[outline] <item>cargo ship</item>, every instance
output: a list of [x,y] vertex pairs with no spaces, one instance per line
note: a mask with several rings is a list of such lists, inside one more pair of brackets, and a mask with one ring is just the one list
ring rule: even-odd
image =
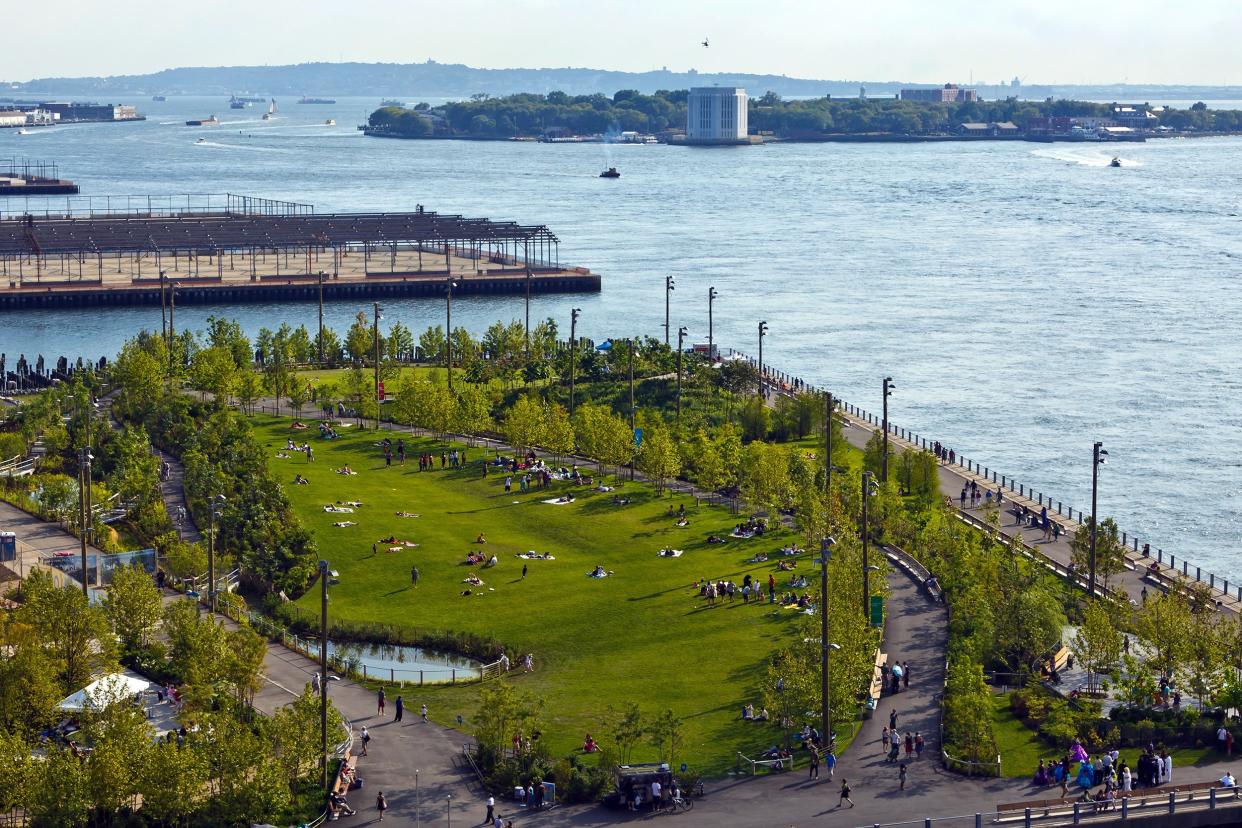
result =
[[302,104],[307,104],[328,105],[337,103],[334,99],[319,98],[303,96],[297,103]]
[[163,95],[153,95],[151,99],[154,102],[164,102],[168,99]]
[[218,118],[214,115],[201,119],[192,119],[185,122],[186,126],[192,126],[196,127],[201,126],[215,126],[220,123]]

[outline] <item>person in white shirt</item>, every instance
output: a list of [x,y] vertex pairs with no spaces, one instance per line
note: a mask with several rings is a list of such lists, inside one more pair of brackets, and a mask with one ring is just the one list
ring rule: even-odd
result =
[[662,788],[661,783],[657,780],[653,780],[650,786],[652,798],[652,811],[662,810]]
[[1164,781],[1165,784],[1172,782],[1173,760],[1171,756],[1165,751],[1162,757],[1162,762]]
[[1230,771],[1226,771],[1219,781],[1220,786],[1226,788],[1232,788],[1237,786],[1236,780]]

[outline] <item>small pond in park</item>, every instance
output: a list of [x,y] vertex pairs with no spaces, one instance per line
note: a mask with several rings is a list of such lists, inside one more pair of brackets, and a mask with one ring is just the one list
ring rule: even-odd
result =
[[328,641],[329,659],[342,661],[354,671],[367,677],[386,679],[396,682],[435,683],[478,679],[482,663],[469,658],[414,647],[364,642]]

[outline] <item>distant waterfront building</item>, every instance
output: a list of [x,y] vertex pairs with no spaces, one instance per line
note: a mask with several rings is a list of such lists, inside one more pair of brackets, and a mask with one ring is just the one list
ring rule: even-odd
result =
[[75,102],[45,102],[40,104],[39,108],[54,115],[62,122],[98,122],[144,120],[133,105],[85,103]]
[[748,130],[748,97],[745,89],[738,87],[696,87],[689,90],[687,105],[687,143],[709,144],[749,143]]
[[1114,105],[1112,111],[1112,117],[1117,126],[1142,131],[1152,130],[1159,125],[1159,118],[1151,112],[1144,106]]
[[902,89],[899,96],[903,100],[923,102],[946,103],[956,103],[978,102],[977,89],[960,87],[954,84],[946,83],[943,87]]
[[20,127],[26,125],[27,121],[26,113],[19,110],[11,111],[0,111],[0,127]]

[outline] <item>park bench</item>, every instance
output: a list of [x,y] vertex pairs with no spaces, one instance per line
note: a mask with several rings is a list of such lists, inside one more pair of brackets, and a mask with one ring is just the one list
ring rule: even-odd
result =
[[793,757],[766,759],[752,759],[739,752],[737,754],[739,763],[750,765],[751,771],[751,775],[754,776],[758,768],[762,767],[780,772],[791,768],[793,763]]
[[876,649],[872,678],[868,692],[868,697],[864,711],[864,718],[870,718],[877,707],[884,688],[883,667],[887,661],[887,654]]

